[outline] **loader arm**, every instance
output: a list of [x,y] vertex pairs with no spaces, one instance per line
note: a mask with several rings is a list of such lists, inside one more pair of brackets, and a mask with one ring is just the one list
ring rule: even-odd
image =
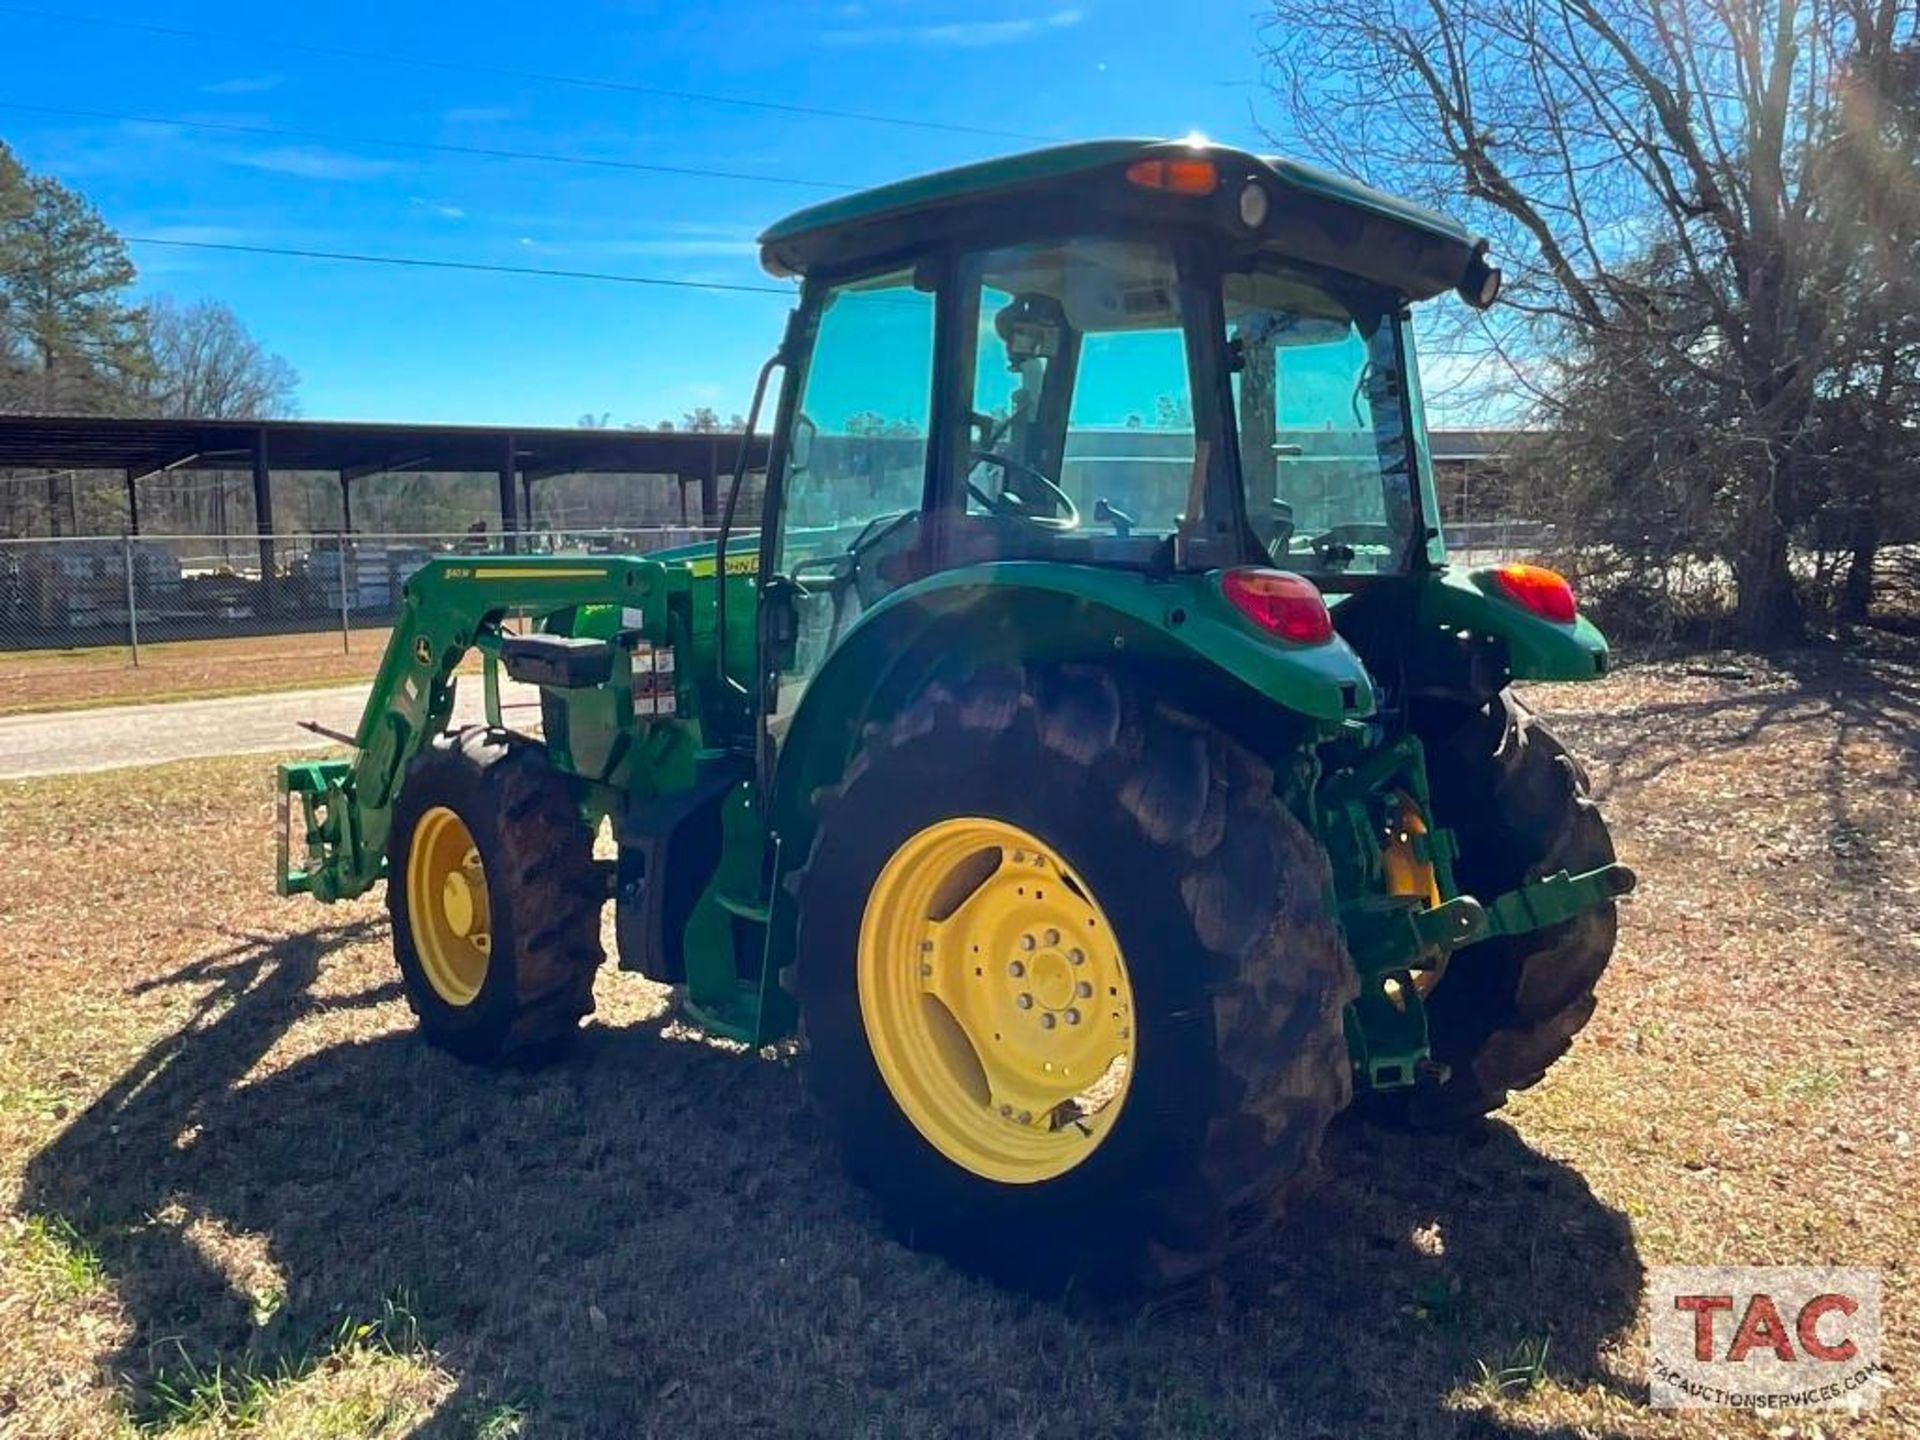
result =
[[[600,687],[627,682],[626,659],[636,643],[678,653],[676,712],[705,718],[708,729],[723,734],[746,723],[732,688],[721,684],[713,666],[715,568],[710,548],[645,556],[451,557],[431,562],[407,581],[400,611],[354,736],[355,754],[347,758],[289,762],[279,768],[280,840],[278,888],[282,895],[310,894],[324,903],[361,895],[383,877],[392,808],[410,759],[452,718],[457,669],[471,650],[482,653],[487,723],[499,727],[498,672],[512,642],[501,627],[509,613],[529,615],[540,625],[561,611],[597,606],[618,610],[617,670]],[[746,670],[753,655],[749,622],[729,649]],[[296,862],[292,797],[299,796],[304,856]],[[627,735],[636,727],[630,708],[616,722]],[[752,577],[729,575],[727,582],[745,590]],[[750,622],[753,607],[743,601],[734,612]]]

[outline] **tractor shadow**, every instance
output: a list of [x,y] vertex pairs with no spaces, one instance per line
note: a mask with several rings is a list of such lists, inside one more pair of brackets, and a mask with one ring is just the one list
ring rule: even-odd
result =
[[[1641,1275],[1628,1224],[1576,1175],[1495,1123],[1468,1140],[1417,1139],[1343,1125],[1328,1145],[1329,1182],[1213,1290],[1120,1309],[1015,1296],[890,1242],[807,1116],[792,1063],[726,1052],[662,1023],[589,1028],[572,1055],[540,1072],[481,1073],[432,1051],[402,1027],[277,1064],[270,1052],[314,1008],[386,1007],[401,1026],[392,985],[322,1000],[313,985],[338,950],[379,936],[375,924],[236,941],[165,981],[209,986],[190,1022],[161,1040],[29,1164],[21,1209],[63,1219],[97,1249],[131,1331],[102,1361],[140,1417],[168,1367],[262,1366],[401,1295],[458,1390],[416,1434],[471,1436],[506,1404],[526,1414],[525,1435],[760,1435],[1316,1434],[1503,1435],[1509,1428],[1473,1400],[1479,1360],[1497,1371],[1518,1346],[1549,1342],[1541,1372],[1569,1384],[1618,1386],[1602,1364],[1605,1346],[1635,1319]],[[268,1317],[224,1250],[221,1236],[263,1252],[285,1284]]]

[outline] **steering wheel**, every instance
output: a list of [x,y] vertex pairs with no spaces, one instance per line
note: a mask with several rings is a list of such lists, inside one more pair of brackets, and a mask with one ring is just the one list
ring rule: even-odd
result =
[[[1011,457],[986,450],[973,450],[970,454],[970,467],[985,464],[996,466],[1003,471],[1003,487],[999,495],[990,494],[970,479],[966,483],[967,492],[991,513],[1019,518],[1045,528],[1065,531],[1079,528],[1081,516],[1074,501],[1059,485],[1035,468]],[[1036,485],[1054,504],[1059,513],[1048,515],[1039,514],[1005,489],[1005,481],[1017,475]]]
[[1339,524],[1312,537],[1308,543],[1316,558],[1328,568],[1341,568],[1353,561],[1355,545],[1376,544],[1390,549],[1402,540],[1401,533],[1389,524],[1375,522]]

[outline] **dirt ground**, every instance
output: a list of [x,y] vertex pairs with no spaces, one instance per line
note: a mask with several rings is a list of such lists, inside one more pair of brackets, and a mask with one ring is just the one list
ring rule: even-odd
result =
[[[1603,684],[1534,694],[1591,765],[1626,858],[1642,875],[1595,1021],[1548,1081],[1474,1136],[1416,1140],[1347,1123],[1332,1137],[1326,1184],[1220,1287],[1138,1307],[1043,1302],[990,1288],[885,1239],[808,1116],[791,1059],[730,1052],[670,1022],[658,988],[608,970],[577,1052],[546,1071],[482,1074],[424,1048],[397,993],[378,898],[326,910],[271,897],[269,768],[256,758],[0,784],[0,1435],[672,1436],[1283,1435],[1510,1436],[1920,1434],[1920,1328],[1911,1301],[1920,1219],[1913,1111],[1920,871],[1904,860],[1920,772],[1920,664],[1825,656],[1630,667]],[[1864,1419],[1649,1410],[1640,1294],[1647,1265],[1716,1262],[1852,1262],[1884,1271],[1892,1402]]]

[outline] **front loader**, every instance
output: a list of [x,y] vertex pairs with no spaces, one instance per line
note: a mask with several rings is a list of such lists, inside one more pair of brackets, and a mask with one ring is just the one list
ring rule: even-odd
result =
[[[1446,218],[1306,166],[1217,146],[1116,140],[1070,145],[918,178],[799,212],[761,237],[767,269],[799,278],[798,303],[753,403],[779,378],[759,524],[735,525],[738,474],[717,542],[648,556],[450,555],[413,576],[350,757],[285,765],[281,891],[337,901],[384,881],[404,987],[428,1041],[478,1063],[538,1056],[565,1042],[591,1008],[603,903],[613,900],[619,965],[678,987],[693,1022],[758,1048],[800,1034],[811,1084],[848,1161],[907,1239],[1021,1284],[1166,1282],[1210,1267],[1311,1167],[1327,1124],[1357,1097],[1391,1121],[1432,1126],[1479,1116],[1540,1079],[1589,1017],[1631,873],[1618,863],[1580,766],[1511,693],[1511,683],[1601,677],[1609,651],[1558,574],[1524,564],[1465,571],[1449,563],[1438,520],[1410,309],[1450,290],[1484,307],[1500,285],[1483,243]],[[480,653],[487,724],[450,732],[456,666]],[[500,673],[540,692],[538,735],[502,723]],[[594,858],[603,822],[618,853]]]

